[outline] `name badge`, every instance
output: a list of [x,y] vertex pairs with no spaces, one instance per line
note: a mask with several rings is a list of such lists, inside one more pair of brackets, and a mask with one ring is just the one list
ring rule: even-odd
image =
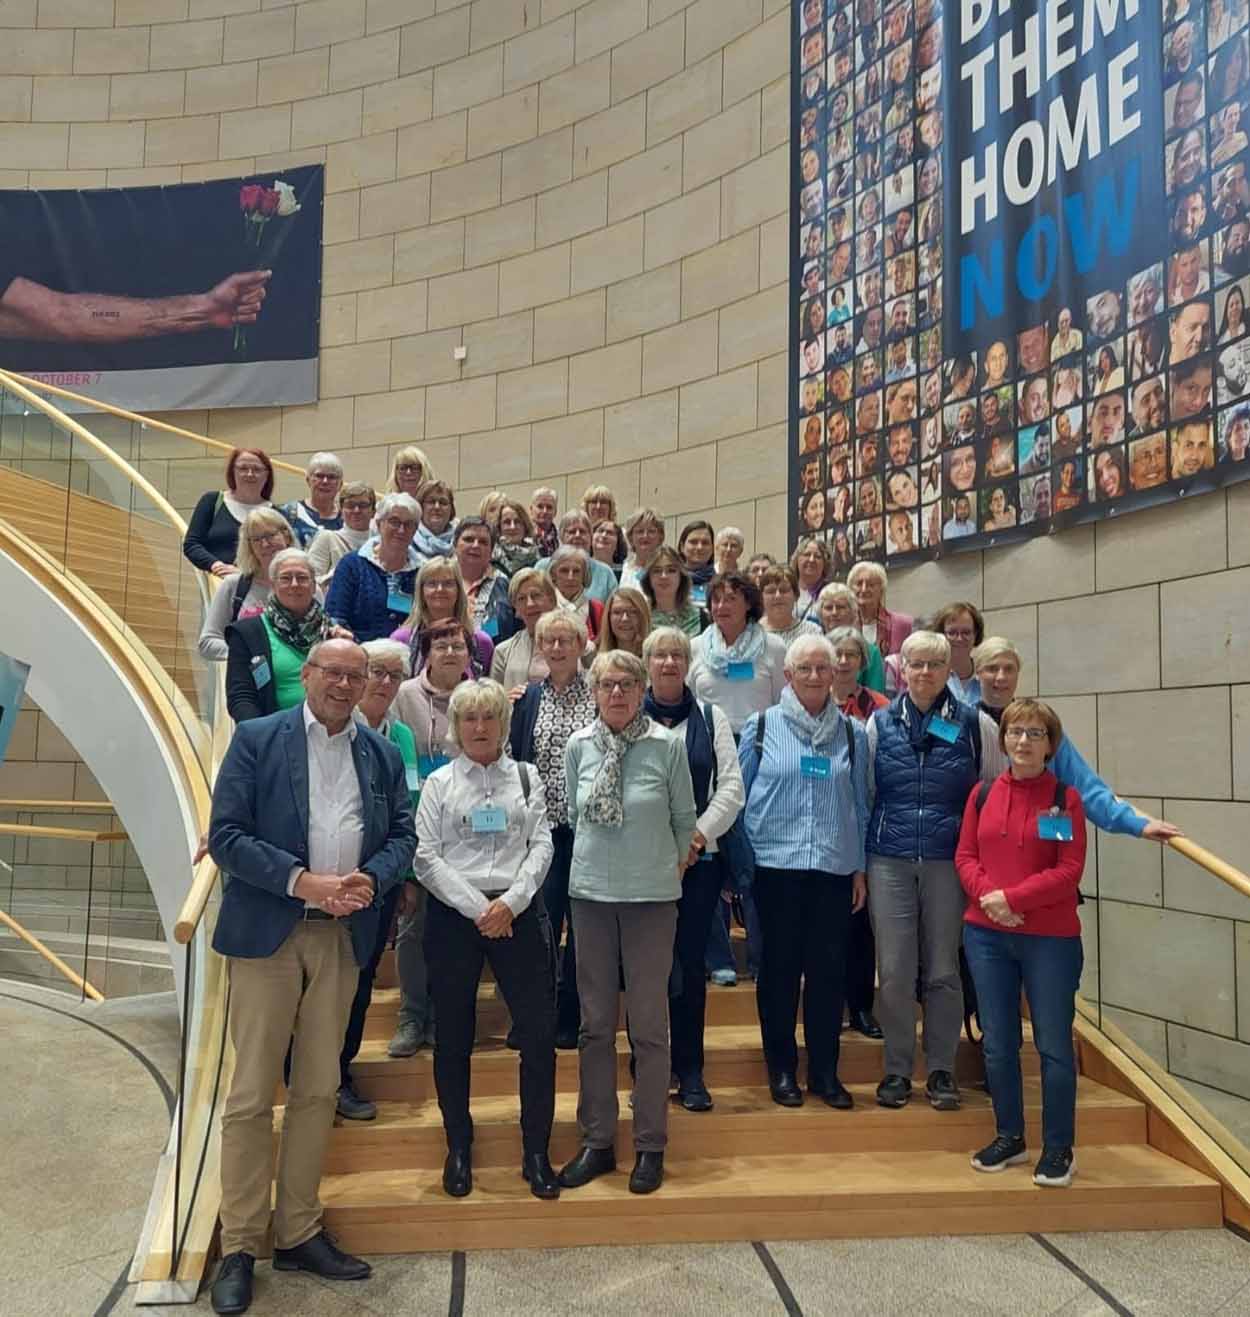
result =
[[802,755],[800,761],[801,775],[809,778],[828,779],[831,775],[831,758],[826,756]]
[[414,765],[405,765],[405,774],[407,789],[412,793],[417,793],[420,789],[422,780],[422,776],[419,767]]
[[727,678],[731,681],[753,681],[755,676],[755,669],[753,660],[741,660],[739,661],[730,661],[727,670]]
[[450,762],[447,756],[440,754],[431,754],[429,755],[418,755],[417,771],[421,780],[427,778],[438,769]]
[[470,818],[472,831],[476,834],[497,833],[505,833],[507,826],[507,818],[506,811],[500,806],[478,806],[471,811]]
[[268,660],[259,656],[253,659],[253,676],[255,685],[258,691],[264,689],[272,679],[271,669]]
[[952,745],[958,740],[960,733],[960,725],[939,716],[934,716],[930,721],[928,730],[939,739]]
[[706,604],[707,600],[707,589],[706,585],[693,585],[691,589],[690,598],[691,602],[697,606],[702,606]]
[[411,613],[413,605],[413,595],[393,589],[388,591],[387,606],[389,611],[406,616]]
[[489,617],[483,623],[481,628],[485,633],[489,637],[493,640],[498,636],[499,628],[498,620],[494,617]]
[[1072,841],[1073,837],[1072,819],[1068,813],[1046,813],[1038,815],[1038,835],[1040,839],[1054,841]]

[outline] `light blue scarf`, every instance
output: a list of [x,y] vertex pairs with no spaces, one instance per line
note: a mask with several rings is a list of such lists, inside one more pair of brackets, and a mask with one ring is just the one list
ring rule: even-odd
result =
[[765,654],[767,634],[757,622],[748,622],[744,630],[731,645],[726,645],[719,627],[714,624],[705,631],[700,639],[704,664],[719,677],[727,677],[730,664],[740,662],[759,663]]

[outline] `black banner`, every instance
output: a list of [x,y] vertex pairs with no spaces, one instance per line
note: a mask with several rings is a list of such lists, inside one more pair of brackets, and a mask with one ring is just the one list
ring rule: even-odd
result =
[[831,541],[841,571],[859,557],[905,561],[959,548],[983,547],[1204,490],[1250,476],[1250,180],[1250,51],[1246,0],[1053,0],[1032,7],[993,0],[794,0],[791,535],[817,533]]
[[316,400],[324,166],[312,165],[246,179],[130,189],[0,192],[0,366],[80,390],[102,401],[143,410],[307,403]]

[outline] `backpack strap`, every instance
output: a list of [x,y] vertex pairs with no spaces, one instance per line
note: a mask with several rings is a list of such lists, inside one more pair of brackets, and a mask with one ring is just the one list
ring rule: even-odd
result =
[[976,799],[976,808],[978,815],[982,810],[992,788],[993,783],[986,783],[982,782],[979,787]]
[[850,718],[843,714],[843,727],[846,738],[849,768],[853,777],[856,756],[855,745],[855,740]]
[[712,707],[711,702],[705,702],[703,706],[703,716],[712,748],[712,762],[713,766],[712,775],[712,791],[714,795],[718,788],[718,767],[715,746],[715,734]]
[[766,709],[758,713],[754,741],[754,751],[757,759],[762,759],[762,754],[766,731],[766,719],[768,710]]
[[253,577],[248,574],[240,574],[233,591],[231,606],[231,620],[236,622],[252,585]]
[[1062,812],[1066,805],[1066,797],[1067,785],[1056,778],[1056,784],[1053,805],[1056,810]]

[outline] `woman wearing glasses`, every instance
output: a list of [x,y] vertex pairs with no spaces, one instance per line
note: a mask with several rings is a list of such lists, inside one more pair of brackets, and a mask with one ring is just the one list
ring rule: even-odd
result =
[[[306,697],[300,674],[312,645],[329,636],[328,621],[316,597],[313,570],[305,551],[287,547],[273,554],[270,566],[274,588],[261,612],[228,625],[223,642],[227,649],[226,690],[228,711],[236,724],[296,706]],[[223,585],[219,597],[228,591]]]
[[971,602],[960,601],[944,606],[932,617],[931,630],[946,636],[951,648],[951,669],[948,684],[952,692],[964,703],[974,708],[978,706],[981,695],[980,683],[975,671],[971,652],[984,641],[984,623],[979,610]]
[[1058,782],[1048,765],[1063,736],[1060,720],[1048,705],[1032,699],[1018,699],[1002,710],[999,741],[1010,767],[990,785],[974,787],[964,809],[955,866],[968,900],[963,918],[963,943],[977,992],[987,1077],[995,1114],[996,1138],[971,1157],[974,1169],[994,1173],[1027,1160],[1020,1060],[1022,987],[1027,997],[1034,1041],[1042,1062],[1042,1150],[1032,1178],[1038,1186],[1067,1187],[1075,1170],[1073,1152],[1077,1082],[1072,1030],[1083,959],[1078,903],[1086,850],[1085,816],[1079,792]]
[[583,1148],[560,1172],[560,1184],[572,1189],[616,1168],[615,1146],[618,1115],[616,1037],[622,977],[636,1065],[633,1111],[635,1165],[629,1181],[630,1192],[651,1193],[662,1184],[670,1072],[668,993],[679,899],[698,820],[684,742],[643,712],[647,673],[640,657],[617,649],[597,656],[589,673],[598,711],[593,724],[571,734],[565,756],[569,819],[575,839],[569,888],[576,939],[577,976],[582,1015],[578,1120]]
[[393,460],[390,485],[392,492],[404,493],[416,499],[423,484],[434,479],[434,475],[430,461],[422,449],[415,445],[407,445],[397,452]]
[[227,659],[226,630],[232,622],[260,614],[271,596],[270,564],[279,551],[294,546],[294,534],[286,518],[273,507],[255,508],[244,520],[237,555],[237,567],[221,580],[205,613],[198,644],[199,653],[206,659],[221,661]]
[[241,525],[252,509],[268,505],[273,491],[274,479],[272,464],[266,453],[258,449],[234,449],[226,464],[226,490],[208,490],[198,500],[190,518],[183,546],[184,555],[195,567],[219,577],[230,576],[235,560]]
[[300,548],[309,548],[314,538],[323,529],[338,530],[343,524],[338,500],[344,474],[340,459],[331,452],[320,452],[313,455],[306,466],[306,481],[309,492],[309,497],[283,504],[279,509],[291,524]]
[[324,590],[329,586],[335,568],[340,559],[362,547],[370,537],[370,528],[377,502],[377,494],[367,482],[353,481],[342,485],[339,504],[343,523],[336,529],[324,529],[317,532],[308,548],[309,557],[316,575],[318,587]]
[[453,535],[456,510],[453,490],[445,481],[428,479],[418,490],[416,497],[421,509],[421,522],[413,541],[414,547],[421,558],[427,561],[436,557],[450,557],[453,552]]
[[349,630],[358,642],[388,637],[394,629],[402,625],[412,610],[416,572],[422,563],[411,543],[420,519],[420,505],[407,493],[392,493],[383,498],[376,514],[377,533],[358,550],[342,558],[335,569],[325,605],[333,621]]
[[465,677],[476,677],[488,674],[493,660],[494,643],[484,630],[471,630],[467,595],[459,569],[453,558],[435,557],[425,562],[417,574],[412,609],[403,626],[396,629],[390,638],[407,646],[410,653],[411,671],[414,676],[420,672],[423,662],[420,642],[423,632],[436,623],[453,619],[467,629],[472,637]]

